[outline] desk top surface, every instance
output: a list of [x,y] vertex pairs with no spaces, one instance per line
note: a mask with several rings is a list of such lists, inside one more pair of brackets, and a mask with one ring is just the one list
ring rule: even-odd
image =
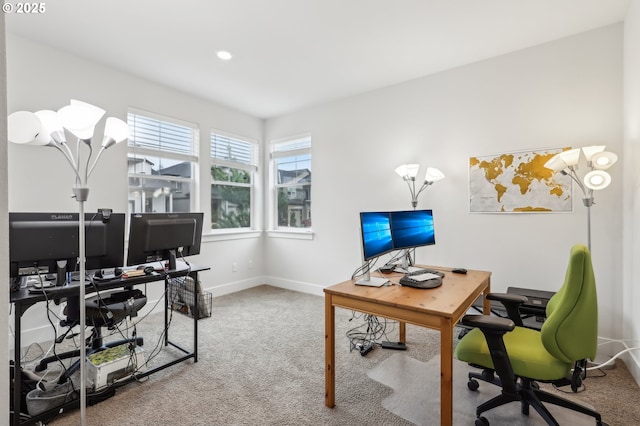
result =
[[483,290],[490,285],[490,279],[491,273],[486,271],[468,270],[467,274],[460,274],[452,273],[450,268],[435,266],[415,265],[417,266],[441,271],[445,273],[442,279],[442,285],[433,289],[421,289],[403,286],[399,286],[399,280],[405,274],[393,272],[389,274],[371,273],[375,276],[382,276],[389,279],[391,284],[375,287],[356,285],[354,280],[350,280],[325,288],[324,292],[333,296],[342,296],[348,298],[406,309],[443,317],[456,317],[460,315],[461,307],[469,307]]
[[[176,277],[184,276],[193,272],[199,272],[211,269],[210,268],[192,264],[187,265],[183,262],[179,262],[176,270],[156,272],[152,274],[125,278],[119,277],[108,280],[100,279],[93,279],[93,285],[91,278],[87,277],[85,283],[85,290],[87,294],[99,291],[122,287],[137,285],[158,281],[162,281],[167,277],[175,276]],[[32,291],[29,287],[20,289],[10,293],[10,303],[34,303],[38,301],[50,299],[57,299],[71,295],[79,291],[79,281],[74,281],[73,283],[62,286],[47,287],[37,291]],[[125,273],[128,270],[136,270],[136,267],[132,266],[123,268]],[[92,275],[87,271],[87,275]]]

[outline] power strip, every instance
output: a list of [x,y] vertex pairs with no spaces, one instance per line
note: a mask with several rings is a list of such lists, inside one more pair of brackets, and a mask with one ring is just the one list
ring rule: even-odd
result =
[[361,356],[364,356],[370,352],[374,347],[374,343],[372,342],[367,342],[366,344],[360,345],[358,349],[359,349]]

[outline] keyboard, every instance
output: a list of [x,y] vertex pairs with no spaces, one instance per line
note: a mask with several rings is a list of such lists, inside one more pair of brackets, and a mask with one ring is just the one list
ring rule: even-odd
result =
[[432,274],[436,275],[440,277],[444,277],[444,272],[436,270],[428,269],[420,269],[408,273],[407,276],[412,277],[413,277],[425,274]]

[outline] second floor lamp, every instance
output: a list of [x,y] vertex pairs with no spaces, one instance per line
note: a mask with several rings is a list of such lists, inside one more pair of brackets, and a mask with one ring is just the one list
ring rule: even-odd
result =
[[416,187],[416,178],[420,168],[419,164],[402,164],[395,169],[395,172],[407,183],[411,196],[411,203],[414,211],[417,207],[419,195],[429,186],[445,177],[443,173],[437,168],[428,167],[425,176],[424,180],[419,187]]
[[[427,168],[424,180],[417,187],[416,182],[416,178],[420,168],[420,164],[402,164],[395,169],[395,172],[406,182],[410,192],[411,198],[411,203],[413,210],[417,209],[419,195],[426,189],[434,183],[444,178],[445,176],[439,169],[430,167]],[[401,268],[407,272],[412,263],[410,249],[406,249],[402,261]]]
[[[604,151],[605,145],[570,149],[557,154],[547,161],[544,166],[554,172],[569,176],[576,184],[580,189],[583,194],[583,203],[587,210],[587,246],[591,251],[591,206],[595,203],[593,194],[595,190],[600,190],[606,188],[611,182],[611,176],[605,170],[612,166],[618,159],[617,155],[613,153]],[[578,175],[579,163],[582,157],[586,160],[586,165],[589,171],[581,178]]]

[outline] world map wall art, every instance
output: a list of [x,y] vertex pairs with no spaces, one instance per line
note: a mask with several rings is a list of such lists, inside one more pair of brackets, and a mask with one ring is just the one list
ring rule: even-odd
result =
[[545,168],[544,164],[556,154],[571,148],[555,148],[471,157],[469,161],[470,196],[470,213],[516,213],[539,212],[572,212],[572,182],[570,177],[559,173],[554,174],[552,170]]

